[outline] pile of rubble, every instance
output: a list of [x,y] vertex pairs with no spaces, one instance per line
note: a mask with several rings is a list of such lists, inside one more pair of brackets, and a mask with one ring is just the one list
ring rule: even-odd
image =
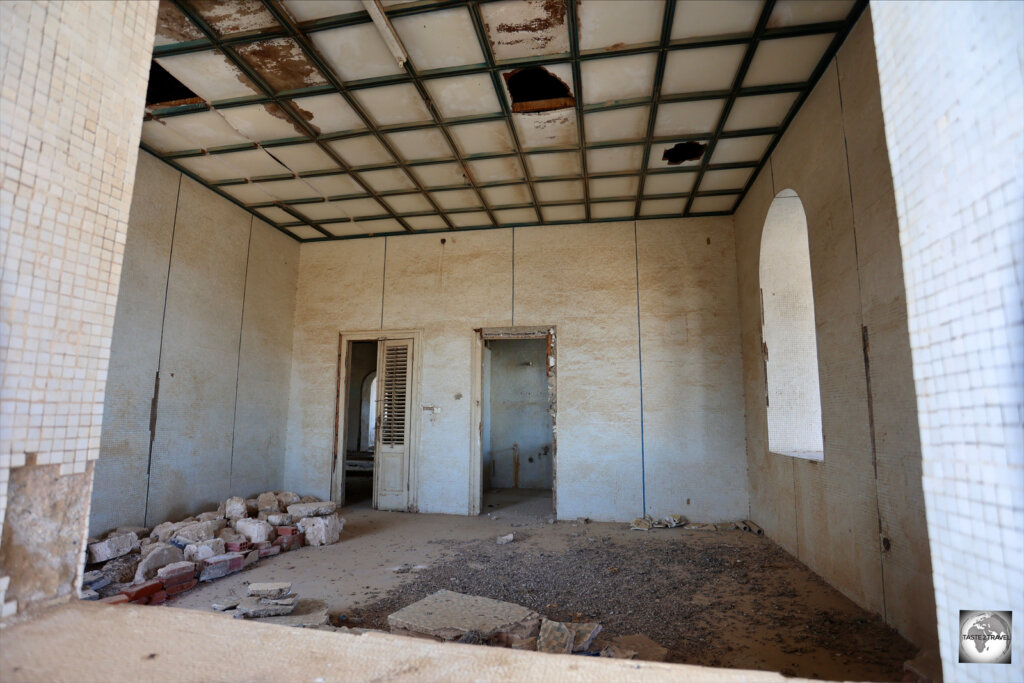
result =
[[84,574],[80,598],[110,603],[159,604],[171,596],[188,590],[200,583],[224,577],[256,563],[261,559],[308,545],[319,546],[337,543],[345,520],[337,515],[335,503],[297,495],[292,492],[266,492],[251,500],[231,496],[216,509],[176,522],[163,522],[151,530],[140,527],[122,527],[109,532],[103,540],[90,539],[87,546],[88,571]]
[[683,515],[669,515],[662,519],[656,519],[649,514],[643,517],[634,519],[629,523],[630,530],[649,531],[653,529],[681,527],[686,530],[711,531],[724,531],[739,530],[752,533],[760,536],[764,534],[763,529],[752,521],[746,520],[735,522],[703,523],[689,522]]
[[664,661],[669,651],[643,634],[616,637],[602,642],[599,638],[602,628],[601,624],[551,621],[523,606],[482,597],[441,590],[390,615],[387,623],[393,634],[430,638],[438,640],[530,650],[555,654],[569,654]]

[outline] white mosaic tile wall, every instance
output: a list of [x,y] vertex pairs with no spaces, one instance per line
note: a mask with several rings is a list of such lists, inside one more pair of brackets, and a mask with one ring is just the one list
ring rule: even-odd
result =
[[[157,2],[4,2],[0,4],[0,311],[0,531],[3,522],[10,469],[25,465],[26,454],[36,454],[37,464],[59,464],[64,474],[85,472],[87,461],[98,457],[106,371],[157,10]],[[7,603],[4,616],[14,608]]]
[[[1024,2],[873,3],[883,110],[898,209],[923,457],[923,480],[934,573],[940,651],[945,681],[1024,681],[1024,363],[1024,75],[1022,69]],[[1016,623],[1011,665],[958,663],[959,610],[1013,610]]]

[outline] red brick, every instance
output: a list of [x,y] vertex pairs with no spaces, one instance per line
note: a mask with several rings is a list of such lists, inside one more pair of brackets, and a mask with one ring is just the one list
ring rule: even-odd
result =
[[297,526],[278,526],[277,529],[277,534],[280,536],[292,536],[299,534]]
[[146,605],[150,603],[150,596],[146,596],[130,601],[130,604]]
[[129,587],[121,591],[123,595],[127,596],[129,600],[133,601],[153,594],[163,589],[163,583],[157,579],[153,579],[144,583],[138,585]]
[[275,545],[270,547],[259,550],[259,557],[267,557],[275,555],[281,553],[282,547],[280,546]]
[[119,593],[119,594],[103,598],[97,601],[98,603],[109,604],[120,604],[127,603],[129,600],[127,596]]
[[149,597],[149,604],[155,605],[165,602],[168,596],[168,592],[161,590]]
[[195,579],[195,573],[183,575],[163,580],[163,587],[166,589],[187,583]]
[[226,548],[227,552],[245,552],[250,548],[251,544],[247,541],[241,541],[237,542],[226,542]]
[[194,578],[191,581],[166,587],[165,590],[168,596],[176,595],[182,593],[191,589],[197,585],[198,580]]

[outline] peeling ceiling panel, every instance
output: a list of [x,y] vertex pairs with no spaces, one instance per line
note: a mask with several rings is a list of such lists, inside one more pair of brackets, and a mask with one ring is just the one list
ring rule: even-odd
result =
[[651,96],[657,60],[657,54],[649,53],[603,59],[587,60],[581,64],[582,90],[585,103],[589,104],[624,100]]
[[275,92],[294,90],[326,84],[327,80],[317,69],[294,40],[290,38],[279,38],[271,40],[260,41],[238,46],[235,50]]
[[229,125],[250,141],[257,142],[296,137],[304,134],[287,115],[283,113],[277,105],[270,103],[218,109],[217,113],[227,121]]
[[561,206],[544,206],[540,209],[545,221],[557,222],[572,221],[584,221],[586,217],[585,207],[582,205],[565,205]]
[[[764,3],[759,0],[679,0],[676,6],[671,35],[672,41],[735,34],[753,34]],[[802,5],[806,0],[800,0]]]
[[570,109],[562,109],[546,112],[523,114],[513,114],[513,120],[522,149],[535,149],[552,147],[571,146],[578,144],[577,122],[574,111]]
[[294,173],[300,173],[323,170],[338,170],[337,164],[317,145],[313,143],[292,145],[270,148],[266,151]]
[[501,112],[501,105],[495,94],[492,82],[487,74],[474,74],[448,78],[428,79],[425,83],[426,88],[442,116],[446,119],[475,115]]
[[[866,6],[867,0],[780,1],[740,0],[383,0],[379,3],[409,58],[400,66],[360,0],[160,0],[153,53],[155,75],[142,128],[142,147],[233,199],[292,237],[318,240],[399,231],[435,230],[732,212],[836,50]],[[339,201],[370,201],[379,219],[349,221]]]
[[154,44],[158,46],[203,39],[205,35],[191,22],[168,0],[161,0],[159,4],[155,39]]
[[516,209],[506,209],[494,211],[495,217],[499,224],[504,225],[512,225],[538,222],[537,212],[532,208],[520,208]]
[[399,66],[372,22],[309,34],[310,39],[329,66],[345,81],[351,81],[402,73],[403,69]]
[[766,26],[773,28],[806,24],[841,21],[847,17],[854,5],[854,0],[817,0],[813,2],[807,2],[803,0],[780,0],[776,4]]
[[203,99],[210,102],[254,95],[259,92],[236,66],[231,63],[223,54],[215,51],[204,51],[157,58],[157,62],[172,75]]
[[484,58],[468,8],[461,7],[392,18],[392,23],[414,66],[419,71],[483,63]]
[[725,102],[724,100],[703,100],[701,101],[669,103],[659,106],[654,129],[654,136],[659,137],[663,136],[709,134],[714,131]]
[[367,128],[362,121],[341,95],[333,94],[328,94],[292,100],[292,104],[300,114],[313,126],[323,134],[338,132],[358,131]]
[[378,170],[361,172],[360,175],[362,179],[378,192],[415,189],[415,185],[403,171],[398,169],[384,169]]
[[460,185],[467,185],[469,182],[460,166],[454,163],[445,163],[411,167],[411,170],[421,184],[426,187],[440,187]]
[[591,198],[605,198],[635,196],[638,188],[638,176],[620,176],[622,177],[600,178],[594,178],[589,181],[589,191]]
[[431,121],[431,115],[415,87],[410,84],[397,84],[388,86],[359,90],[354,93],[355,98],[378,126],[386,126],[407,123]]
[[582,181],[558,181],[554,182],[543,182],[535,184],[535,191],[539,201],[548,203],[559,202],[579,201],[583,199],[584,194],[584,190]]
[[580,27],[580,47],[583,51],[599,49],[616,50],[633,45],[657,42],[660,38],[662,18],[666,4],[659,0],[584,0],[579,7]]
[[566,22],[566,8],[564,0],[502,0],[481,5],[480,10],[495,59],[499,61],[534,56],[565,53],[569,52],[569,38]]
[[284,6],[287,12],[298,22],[304,22],[339,15],[366,12],[361,0],[284,0]]
[[732,195],[726,195],[707,197],[698,197],[692,203],[690,211],[696,213],[725,212],[731,211],[739,195],[735,194]]
[[418,213],[433,212],[434,208],[425,197],[425,196],[419,193],[414,193],[410,194],[398,195],[385,197],[385,201],[391,208],[395,212],[400,214],[409,213]]
[[392,147],[404,161],[448,158],[452,157],[452,151],[446,139],[437,128],[428,128],[388,134],[386,137]]
[[527,185],[508,185],[493,187],[483,188],[482,192],[487,202],[490,206],[504,206],[525,204],[532,202]]
[[641,202],[641,210],[640,212],[642,216],[666,215],[681,215],[684,210],[686,202],[686,198],[676,198],[672,199],[665,199],[645,200]]
[[449,129],[464,156],[488,153],[511,153],[514,149],[514,144],[505,122],[501,120],[453,126]]
[[780,126],[798,96],[795,92],[737,98],[724,128],[725,132],[758,128]]
[[680,50],[672,52],[667,56],[662,86],[662,93],[667,94],[725,90],[731,88],[741,62],[746,52],[746,45],[728,45],[702,49]]
[[642,106],[585,114],[584,122],[588,142],[608,142],[618,140],[634,140],[641,139],[645,136],[649,115],[649,107]]
[[575,152],[531,154],[526,155],[526,163],[532,177],[537,178],[579,175],[581,171],[579,154]]
[[432,199],[442,208],[447,210],[473,208],[477,208],[481,207],[481,203],[475,192],[471,190],[450,190],[446,191],[440,191],[431,193]]
[[378,139],[371,135],[366,135],[329,142],[328,145],[341,156],[344,161],[351,166],[358,166],[375,165],[394,162],[392,157]]
[[330,175],[318,176],[304,178],[303,181],[314,189],[319,194],[326,197],[331,197],[345,195],[360,194],[365,193],[363,189],[352,177],[347,174],[334,174]]
[[645,182],[644,191],[645,196],[664,194],[675,194],[688,193],[692,191],[696,177],[696,173],[665,173],[661,174],[648,175]]
[[639,172],[642,162],[643,147],[639,145],[616,147],[587,150],[587,160],[588,170],[592,173]]
[[801,82],[809,79],[834,37],[833,33],[800,37],[769,40],[760,42],[743,83],[745,87],[791,82]]

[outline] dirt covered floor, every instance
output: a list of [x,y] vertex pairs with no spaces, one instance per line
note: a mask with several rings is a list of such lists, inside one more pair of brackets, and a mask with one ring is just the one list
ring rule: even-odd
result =
[[[800,677],[852,680],[900,681],[903,661],[913,658],[916,650],[876,616],[863,611],[768,539],[739,531],[701,531],[680,529],[628,530],[628,525],[577,521],[550,523],[550,499],[505,491],[485,498],[485,514],[477,518],[376,512],[363,505],[343,510],[346,522],[340,543],[322,548],[305,548],[265,561],[251,569],[201,587],[167,604],[208,611],[214,598],[243,595],[250,581],[291,581],[299,595],[326,601],[334,624],[387,630],[387,615],[438,590],[445,589],[517,603],[558,621],[595,621],[604,625],[597,646],[619,635],[645,634],[670,651],[666,661],[720,667],[769,670]],[[514,533],[514,542],[498,546],[496,536]]]

